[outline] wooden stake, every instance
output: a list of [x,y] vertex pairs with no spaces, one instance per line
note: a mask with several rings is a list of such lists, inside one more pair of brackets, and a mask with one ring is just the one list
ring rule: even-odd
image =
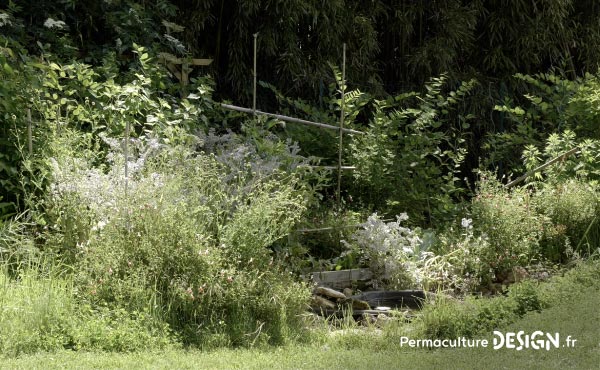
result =
[[256,102],[257,80],[257,37],[258,33],[253,34],[254,39],[254,43],[253,66],[254,64],[253,71],[253,111],[255,115],[256,113]]
[[28,140],[28,146],[29,154],[32,155],[33,153],[33,148],[32,129],[32,125],[31,110],[29,107],[27,110],[27,118],[28,124],[27,128]]
[[341,188],[342,166],[343,137],[344,126],[345,104],[345,76],[346,54],[346,42],[343,45],[343,57],[342,70],[341,93],[341,113],[340,117],[339,140],[338,165],[337,199],[338,203],[338,208],[341,209]]

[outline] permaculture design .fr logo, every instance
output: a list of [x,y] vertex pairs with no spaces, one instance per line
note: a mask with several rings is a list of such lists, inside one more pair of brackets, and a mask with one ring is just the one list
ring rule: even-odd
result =
[[[503,348],[520,351],[524,349],[530,349],[537,350],[544,349],[548,351],[552,349],[564,347],[569,348],[575,347],[577,340],[568,335],[562,344],[561,337],[559,333],[549,333],[537,330],[531,333],[526,333],[523,331],[505,333],[498,331],[493,331],[492,347],[495,351]],[[413,348],[487,348],[491,345],[488,339],[471,339],[463,337],[459,337],[454,339],[413,339],[406,337],[401,337],[400,342],[400,347],[407,346]]]

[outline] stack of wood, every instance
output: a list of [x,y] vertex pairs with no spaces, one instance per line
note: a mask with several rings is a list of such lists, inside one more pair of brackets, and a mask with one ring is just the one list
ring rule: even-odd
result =
[[409,316],[412,310],[421,308],[426,299],[436,299],[434,294],[418,290],[392,291],[376,291],[362,292],[361,294],[353,295],[351,290],[347,288],[342,292],[328,287],[318,286],[313,292],[311,308],[315,313],[328,316],[332,315],[339,316],[347,315],[350,311],[353,318],[377,318],[381,315],[390,314],[391,311],[402,312]]
[[311,305],[312,311],[320,315],[327,316],[333,315],[340,317],[350,314],[356,319],[366,322],[374,322],[389,321],[388,315],[397,316],[400,312],[408,320],[412,315],[410,310],[420,309],[426,299],[432,299],[436,295],[418,290],[388,291],[364,291],[359,294],[353,294],[350,286],[368,290],[373,288],[373,273],[367,269],[353,269],[349,270],[322,272],[313,272],[309,279],[318,286],[314,290]]
[[352,291],[346,288],[343,293],[334,289],[321,286],[314,289],[311,307],[314,311],[327,313],[331,311],[343,310],[345,308],[347,309],[351,307],[354,310],[370,310],[371,308],[367,302],[359,299],[352,296]]

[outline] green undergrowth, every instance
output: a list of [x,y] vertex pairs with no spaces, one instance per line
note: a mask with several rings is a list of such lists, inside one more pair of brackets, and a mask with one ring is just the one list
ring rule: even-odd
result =
[[[136,309],[112,304],[108,301],[89,301],[90,292],[79,289],[73,274],[65,266],[51,263],[47,260],[30,260],[26,262],[3,263],[0,272],[0,350],[3,356],[8,357],[45,351],[70,350],[87,351],[132,352],[179,348],[186,342],[180,335],[190,335],[169,323],[170,318],[156,301]],[[556,275],[546,282],[527,280],[510,286],[505,294],[492,297],[469,296],[461,300],[438,294],[435,300],[429,301],[410,323],[395,319],[380,329],[374,326],[361,329],[348,319],[335,327],[344,329],[341,334],[332,335],[332,325],[326,323],[309,331],[280,327],[281,340],[278,344],[297,344],[320,345],[343,349],[361,347],[377,350],[394,348],[402,336],[437,338],[476,337],[507,326],[531,312],[543,312],[562,303],[575,301],[584,291],[600,288],[600,261],[593,259],[586,261],[580,260],[570,269]],[[282,302],[295,291],[280,289],[275,297],[265,303],[240,301],[238,306],[226,306],[229,317],[215,324],[222,327],[221,336],[215,330],[194,346],[206,349],[235,345],[230,340],[235,334],[249,337],[245,347],[272,348],[261,330],[266,330],[257,322],[258,329],[251,331],[251,315],[265,315],[279,306],[278,319],[286,320],[286,315],[293,313]],[[246,294],[234,286],[229,294]],[[292,319],[302,323],[299,310]],[[243,289],[259,289],[257,285]],[[261,305],[266,305],[261,314]]]
[[[526,349],[521,351],[486,348],[436,349],[432,350],[401,347],[398,336],[383,335],[347,334],[335,337],[323,336],[321,341],[314,341],[307,345],[290,345],[278,347],[243,349],[224,348],[207,351],[167,349],[159,351],[140,351],[124,354],[93,351],[89,352],[60,351],[3,359],[2,366],[15,369],[82,368],[143,368],[164,369],[171,368],[190,369],[198,367],[216,369],[285,369],[289,368],[322,369],[368,368],[376,364],[378,368],[405,368],[420,369],[443,368],[478,369],[562,369],[566,368],[595,369],[600,358],[600,334],[599,330],[600,320],[597,309],[600,302],[600,285],[598,281],[598,261],[583,263],[562,276],[558,276],[540,286],[550,307],[539,312],[529,312],[511,324],[497,329],[504,332],[524,330],[527,334],[537,330],[551,333],[559,332],[563,341],[568,335],[578,340],[575,347],[554,349],[550,351]],[[424,338],[420,332],[406,332],[407,336],[413,339]],[[491,339],[491,332],[486,332],[478,337]]]
[[596,259],[578,262],[570,268],[544,282],[529,280],[511,285],[505,293],[490,297],[470,296],[463,299],[459,299],[439,294],[433,299],[426,302],[421,312],[413,312],[414,317],[409,322],[401,318],[374,325],[359,325],[351,320],[331,320],[316,327],[311,336],[311,344],[344,349],[367,348],[373,351],[392,350],[397,347],[402,337],[433,339],[476,338],[489,335],[495,330],[501,330],[518,321],[533,312],[543,314],[547,310],[562,305],[566,302],[576,302],[583,293],[592,290],[600,291],[600,261]]
[[174,337],[166,324],[158,322],[149,313],[139,312],[134,313],[123,310],[112,310],[106,307],[93,308],[88,305],[83,305],[78,299],[72,278],[61,273],[62,268],[30,263],[26,265],[11,268],[7,263],[0,266],[0,351],[5,357],[40,351],[52,351],[62,349],[85,350],[124,351],[164,348],[175,344]]
[[546,282],[539,282],[528,280],[511,285],[506,294],[491,297],[471,296],[464,299],[451,298],[440,294],[433,300],[429,301],[411,323],[397,321],[385,327],[381,336],[368,336],[368,340],[364,340],[359,333],[340,337],[339,341],[351,346],[359,342],[372,348],[377,348],[396,345],[402,336],[437,339],[451,339],[461,337],[474,338],[504,328],[517,321],[530,312],[543,312],[547,309],[569,302],[576,302],[576,297],[591,289],[600,290],[600,260],[589,260],[579,262],[572,268]]

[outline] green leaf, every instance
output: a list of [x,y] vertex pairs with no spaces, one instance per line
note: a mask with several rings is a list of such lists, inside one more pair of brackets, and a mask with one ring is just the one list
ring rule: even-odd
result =
[[4,71],[9,74],[13,74],[14,71],[13,70],[8,63],[4,63],[3,66]]

